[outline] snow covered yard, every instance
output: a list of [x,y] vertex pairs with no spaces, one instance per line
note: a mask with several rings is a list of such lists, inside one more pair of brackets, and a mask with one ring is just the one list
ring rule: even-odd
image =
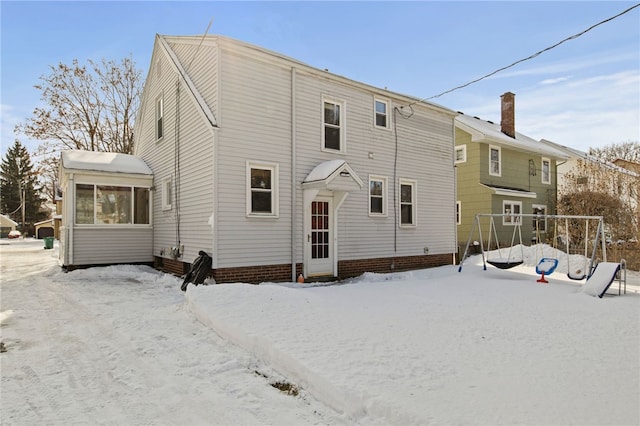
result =
[[[2,354],[1,424],[68,423],[157,424],[340,424],[385,425],[423,424],[640,425],[640,274],[629,273],[628,295],[595,298],[582,293],[580,284],[552,273],[548,285],[537,284],[533,266],[522,266],[506,271],[482,267],[468,260],[460,274],[454,266],[387,275],[370,274],[338,285],[287,284],[189,286],[186,295],[179,290],[181,279],[144,267],[120,266],[61,273],[55,265],[56,250],[43,250],[41,241],[0,245],[2,265],[2,339],[8,350]],[[268,385],[280,381],[299,389],[298,397],[284,394]]]

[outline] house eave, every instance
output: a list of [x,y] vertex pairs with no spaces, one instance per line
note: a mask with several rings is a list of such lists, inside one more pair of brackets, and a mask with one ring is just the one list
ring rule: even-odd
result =
[[510,189],[497,187],[483,184],[479,184],[482,186],[492,191],[496,195],[513,197],[534,199],[537,198],[537,193],[533,192],[514,189]]

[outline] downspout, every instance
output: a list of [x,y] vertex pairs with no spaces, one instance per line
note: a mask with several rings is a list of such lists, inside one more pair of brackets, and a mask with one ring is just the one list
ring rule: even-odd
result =
[[296,260],[297,256],[296,245],[296,233],[297,223],[296,208],[297,200],[296,195],[297,191],[296,182],[296,102],[296,68],[291,66],[291,281],[296,283]]
[[[452,121],[452,129],[453,151],[454,155],[452,159],[453,163],[453,171],[454,177],[453,182],[454,204],[454,218],[456,217],[457,205],[458,200],[457,193],[457,171],[455,155],[456,138],[455,131],[455,116]],[[460,254],[459,253],[459,244],[457,232],[458,232],[458,225],[456,220],[454,220],[453,228],[454,230],[454,244],[455,250],[453,254],[453,264],[455,265],[455,261],[456,253]],[[460,221],[462,224],[462,208],[458,213],[460,216]]]
[[[73,265],[73,246],[72,242],[74,241],[73,237],[73,233],[75,225],[75,209],[70,206],[75,206],[76,202],[76,190],[74,182],[74,173],[70,173],[68,183],[68,192],[72,193],[72,198],[66,205],[66,217],[71,218],[67,223],[66,241],[67,261],[65,265]],[[95,199],[94,204],[95,206]]]

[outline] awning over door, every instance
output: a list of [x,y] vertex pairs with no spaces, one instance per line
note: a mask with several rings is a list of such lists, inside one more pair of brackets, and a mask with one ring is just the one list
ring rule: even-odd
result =
[[365,185],[362,180],[349,165],[345,160],[330,160],[319,164],[310,172],[302,183],[305,208],[309,207],[312,201],[319,192],[323,190],[333,192],[334,204],[334,208],[338,208],[349,192],[358,191]]
[[308,189],[323,189],[333,191],[359,191],[364,185],[364,183],[345,160],[330,160],[319,164],[310,172],[303,182],[303,188]]

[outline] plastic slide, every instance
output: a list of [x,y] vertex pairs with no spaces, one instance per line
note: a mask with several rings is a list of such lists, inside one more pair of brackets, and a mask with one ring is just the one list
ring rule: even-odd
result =
[[606,262],[602,262],[597,264],[595,271],[587,280],[582,291],[590,295],[602,298],[615,278],[621,266],[620,263]]

